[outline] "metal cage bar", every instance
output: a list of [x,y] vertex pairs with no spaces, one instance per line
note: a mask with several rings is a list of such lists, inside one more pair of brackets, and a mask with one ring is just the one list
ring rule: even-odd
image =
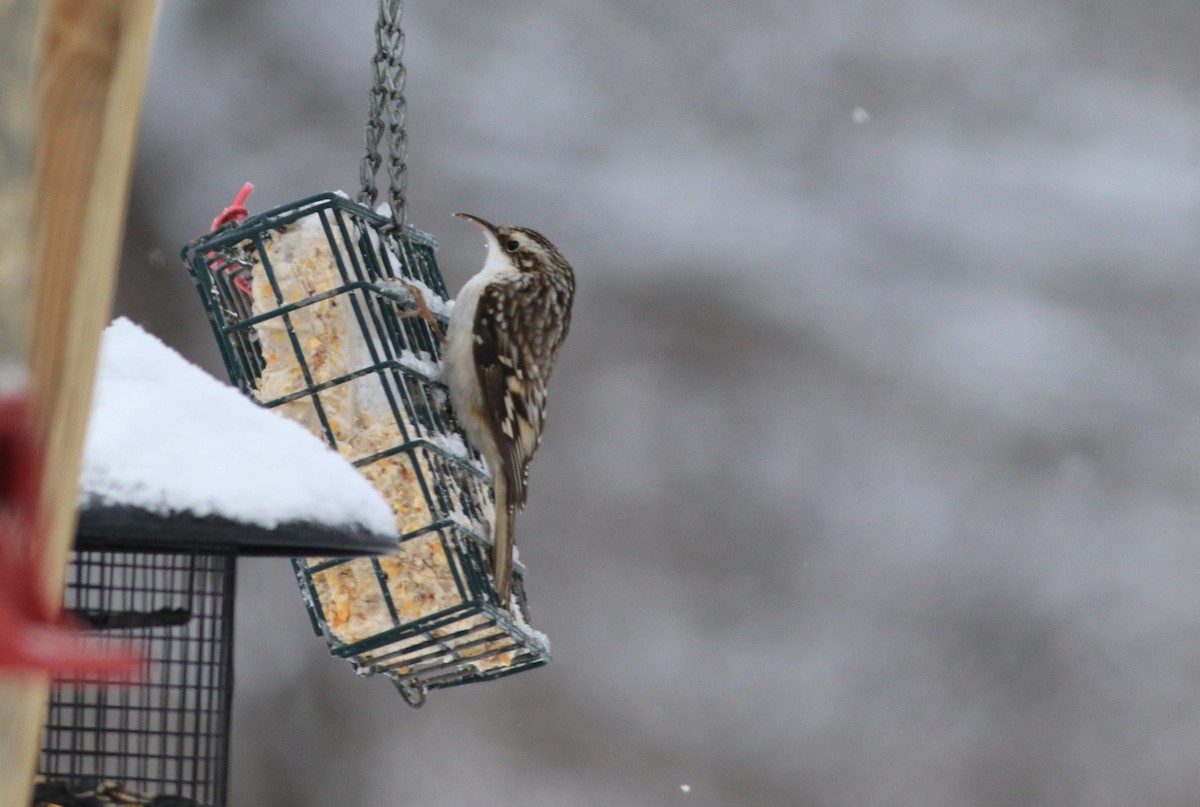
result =
[[233,609],[236,563],[235,554],[210,554],[198,551],[156,552],[81,550],[74,553],[65,594],[65,607],[97,635],[99,641],[134,645],[146,658],[143,670],[133,679],[114,684],[87,678],[57,680],[52,686],[38,769],[40,791],[82,796],[106,784],[119,787],[129,803],[190,804],[222,807],[226,804],[232,676]]

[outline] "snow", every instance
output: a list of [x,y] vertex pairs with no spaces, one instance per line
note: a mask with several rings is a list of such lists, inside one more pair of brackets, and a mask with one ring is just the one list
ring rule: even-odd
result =
[[430,437],[433,443],[444,450],[449,454],[461,459],[466,459],[470,456],[465,443],[460,435],[454,433],[448,434],[436,433]]
[[[549,636],[545,633],[530,626],[528,618],[521,608],[520,603],[514,598],[512,604],[512,610],[522,630],[531,637],[534,642],[541,645],[547,653],[551,653],[551,645]],[[520,563],[519,558],[516,554],[514,545],[514,563]]]
[[402,366],[421,374],[430,379],[435,380],[441,377],[442,368],[427,351],[420,351],[414,352],[408,349],[402,349],[398,355],[398,361]]
[[[471,455],[462,436],[456,433],[446,433],[434,432],[431,436],[431,441],[449,454],[460,459],[470,461]],[[472,464],[482,467],[477,463]]]
[[381,495],[348,462],[300,426],[260,407],[232,388],[214,379],[128,319],[118,318],[104,332],[81,475],[80,500],[85,505],[128,505],[164,514],[187,511],[200,516],[216,515],[269,528],[294,520],[340,526],[358,525],[381,534],[395,533],[393,514]]

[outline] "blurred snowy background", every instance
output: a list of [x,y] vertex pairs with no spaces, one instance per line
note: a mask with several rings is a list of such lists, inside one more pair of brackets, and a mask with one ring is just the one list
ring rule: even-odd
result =
[[[287,562],[255,559],[241,564],[232,804],[263,807],[344,804],[808,806],[1194,805],[1200,797],[1200,180],[1200,9],[1191,1],[796,0],[411,2],[406,13],[412,221],[441,239],[440,265],[454,291],[482,264],[483,241],[453,210],[543,229],[573,261],[580,281],[575,325],[554,380],[552,413],[519,532],[535,621],[555,642],[551,666],[498,682],[433,694],[424,711],[409,711],[385,680],[359,680],[312,635]],[[254,211],[326,189],[356,190],[375,2],[172,0],[164,3],[147,96],[118,308],[223,378],[198,301],[176,256],[250,180]]]

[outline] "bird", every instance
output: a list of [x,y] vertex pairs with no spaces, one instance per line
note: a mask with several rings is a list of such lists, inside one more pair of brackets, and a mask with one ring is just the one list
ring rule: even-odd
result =
[[495,498],[495,518],[492,526],[493,574],[498,601],[507,609],[511,601],[514,520],[527,501],[529,464],[541,441],[547,414],[547,386],[570,325],[575,289],[574,270],[558,249],[542,234],[526,227],[494,225],[472,214],[455,213],[484,230],[488,250],[483,268],[463,285],[450,316],[443,347],[444,377],[453,409],[470,443],[479,451],[491,474]]

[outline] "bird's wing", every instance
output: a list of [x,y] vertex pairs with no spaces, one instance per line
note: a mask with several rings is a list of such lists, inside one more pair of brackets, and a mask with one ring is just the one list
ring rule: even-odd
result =
[[481,293],[476,311],[474,352],[478,377],[484,400],[484,406],[508,482],[506,505],[522,509],[527,497],[527,478],[529,462],[540,441],[545,416],[544,385],[529,377],[525,369],[526,362],[511,334],[532,324],[522,321],[522,307],[510,303],[512,295],[506,293],[501,285],[493,283],[485,287]]

